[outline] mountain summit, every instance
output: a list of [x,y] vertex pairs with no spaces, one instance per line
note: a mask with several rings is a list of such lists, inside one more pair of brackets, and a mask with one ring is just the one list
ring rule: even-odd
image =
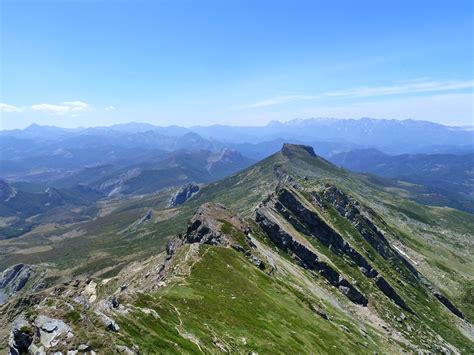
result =
[[282,148],[281,151],[283,155],[290,156],[295,155],[316,157],[313,147],[305,145],[292,144],[288,143],[284,143]]

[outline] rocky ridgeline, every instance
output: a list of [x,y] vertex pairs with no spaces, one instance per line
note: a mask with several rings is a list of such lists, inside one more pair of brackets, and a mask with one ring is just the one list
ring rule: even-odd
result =
[[301,201],[302,197],[295,191],[283,186],[278,188],[270,200],[259,208],[256,213],[258,223],[278,246],[293,253],[310,268],[317,271],[329,281],[331,285],[339,288],[350,299],[355,303],[366,305],[368,303],[367,298],[335,270],[325,263],[320,261],[318,256],[310,247],[306,247],[287,232],[283,231],[276,220],[271,220],[269,211],[273,211],[279,215],[293,227],[296,231],[314,238],[336,255],[350,259],[359,269],[365,277],[375,280],[376,286],[389,298],[401,308],[411,313],[413,312],[410,308],[383,276],[379,274],[364,257],[351,246],[349,242],[345,239],[317,213],[309,208]]
[[221,204],[206,203],[202,205],[189,221],[187,231],[183,235],[173,239],[168,244],[167,249],[168,261],[176,253],[178,248],[184,244],[199,244],[216,245],[226,247],[230,247],[244,254],[253,264],[261,269],[265,269],[265,263],[263,262],[249,236],[251,232],[250,226],[241,218]]
[[195,184],[191,183],[188,183],[183,186],[171,196],[168,202],[168,207],[175,207],[184,203],[199,191],[199,186]]
[[288,232],[274,220],[266,207],[262,206],[256,210],[256,221],[268,236],[272,242],[289,254],[294,255],[301,264],[309,269],[317,271],[332,285],[336,287],[348,298],[353,302],[365,306],[368,304],[367,298],[348,281],[343,277],[334,269],[326,263],[320,260],[320,257],[309,246],[298,240]]
[[[319,193],[313,192],[312,195],[319,206],[330,205],[343,217],[349,221],[357,230],[364,239],[386,260],[392,263],[395,270],[398,270],[402,276],[412,281],[419,282],[427,287],[440,302],[454,314],[460,318],[464,319],[464,315],[446,296],[442,295],[440,291],[434,288],[418,271],[415,267],[396,250],[392,248],[382,232],[369,217],[374,212],[363,209],[358,202],[337,187],[331,184],[326,184],[323,190]],[[389,284],[383,279],[379,277],[376,282],[377,286],[386,294],[402,307],[404,303]],[[402,272],[403,269],[408,272]]]
[[240,233],[249,234],[250,228],[246,222],[221,204],[214,204],[206,203],[198,209],[198,210],[190,220],[185,237],[186,242],[191,243],[198,242],[202,244],[219,244],[225,246],[229,246],[236,243],[235,238],[228,232],[230,231],[222,227],[223,223],[226,223]]
[[358,202],[346,194],[342,190],[331,184],[327,184],[321,193],[313,193],[312,196],[317,200],[320,205],[328,204],[335,208],[338,213],[349,221],[359,232],[368,243],[385,259],[400,264],[412,274],[416,278],[420,277],[415,267],[402,256],[397,251],[391,247],[389,243],[383,234],[370,219],[366,215],[369,213],[364,213]]

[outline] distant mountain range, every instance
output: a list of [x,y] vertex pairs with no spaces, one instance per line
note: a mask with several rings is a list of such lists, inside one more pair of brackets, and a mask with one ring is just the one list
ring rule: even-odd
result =
[[[67,129],[34,124],[22,130],[0,130],[0,177],[21,192],[43,192],[48,188],[70,189],[80,185],[87,185],[102,196],[118,194],[144,194],[190,182],[205,183],[217,180],[247,167],[254,162],[265,158],[278,151],[284,142],[311,145],[319,155],[349,169],[424,185],[417,196],[429,196],[422,202],[451,206],[473,212],[472,179],[474,144],[474,131],[468,128],[450,127],[424,121],[402,120],[357,119],[298,119],[283,123],[274,121],[264,127],[198,126],[187,128],[176,126],[161,127],[146,123],[129,123],[103,127]],[[438,200],[431,198],[436,194],[441,196]],[[400,157],[390,157],[398,153]]]
[[[73,137],[88,137],[92,139],[96,137],[107,137],[109,144],[121,140],[121,146],[149,146],[169,150],[181,143],[175,139],[182,136],[186,145],[195,138],[195,144],[233,144],[252,143],[256,144],[281,139],[288,141],[345,143],[365,147],[377,148],[387,153],[396,154],[420,152],[425,152],[434,146],[438,153],[452,148],[474,151],[474,131],[468,127],[452,127],[426,121],[410,120],[395,120],[362,118],[360,119],[297,119],[286,122],[274,121],[263,127],[244,127],[220,125],[184,127],[174,126],[162,127],[144,123],[131,123],[114,125],[109,127],[100,127],[69,129],[47,126],[41,126],[34,124],[22,130],[8,130],[0,131],[0,136],[21,139],[55,142],[62,141],[72,143],[77,141],[68,141]],[[194,135],[186,137],[188,133],[199,134],[199,138]],[[207,139],[205,143],[201,138]],[[128,138],[123,140],[124,135]]]

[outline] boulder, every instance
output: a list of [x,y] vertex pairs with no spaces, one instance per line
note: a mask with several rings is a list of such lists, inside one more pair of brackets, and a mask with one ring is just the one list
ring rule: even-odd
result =
[[65,336],[69,338],[73,336],[71,329],[66,323],[61,320],[42,315],[40,315],[35,319],[34,324],[38,332],[39,332],[40,342],[45,348],[48,348],[57,345],[61,337]]
[[104,324],[107,330],[115,332],[118,332],[120,329],[119,325],[111,318],[102,312],[98,310],[97,309],[94,313],[98,316],[99,320]]

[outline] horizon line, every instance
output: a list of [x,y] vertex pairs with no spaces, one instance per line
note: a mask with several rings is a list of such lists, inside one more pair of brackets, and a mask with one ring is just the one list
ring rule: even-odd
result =
[[284,124],[286,123],[308,121],[314,120],[343,121],[345,120],[358,121],[366,119],[377,121],[397,121],[404,122],[408,121],[417,122],[423,122],[450,128],[470,129],[474,128],[474,123],[470,125],[447,125],[425,119],[403,118],[404,119],[388,118],[380,118],[363,116],[365,117],[354,118],[348,117],[321,117],[299,118],[294,118],[287,120],[273,120],[263,125],[245,125],[223,124],[218,123],[206,125],[192,125],[188,126],[184,125],[161,125],[145,121],[131,121],[119,123],[115,123],[110,125],[84,126],[67,127],[56,125],[41,124],[34,122],[22,128],[5,129],[0,127],[0,131],[9,131],[24,130],[34,126],[59,128],[66,130],[83,130],[93,128],[109,128],[113,127],[133,124],[142,125],[149,125],[158,128],[167,128],[174,127],[188,129],[199,127],[211,127],[216,126],[246,128],[263,128],[276,123]]

